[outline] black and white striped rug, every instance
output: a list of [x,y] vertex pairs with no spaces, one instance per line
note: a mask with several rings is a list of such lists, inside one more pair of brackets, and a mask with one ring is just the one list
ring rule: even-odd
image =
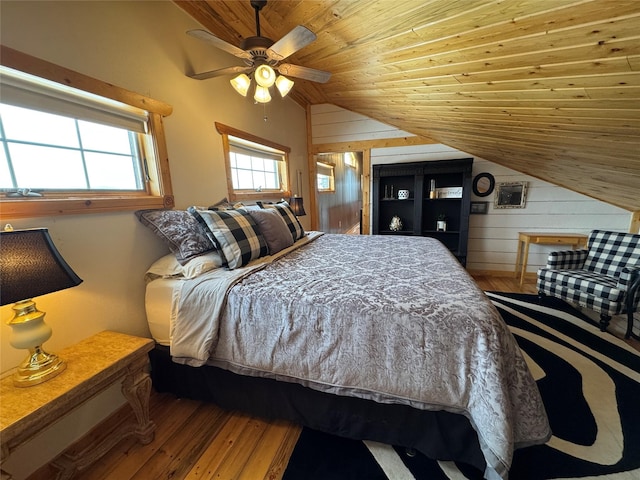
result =
[[[515,451],[510,480],[575,479],[640,480],[640,353],[610,334],[600,332],[597,324],[563,302],[547,297],[541,304],[536,295],[488,293],[511,329],[523,352],[540,389],[554,435],[547,444]],[[282,480],[469,480],[482,479],[482,472],[461,463],[433,461],[419,454],[408,458],[403,449],[373,442],[362,442],[340,438],[304,428]]]

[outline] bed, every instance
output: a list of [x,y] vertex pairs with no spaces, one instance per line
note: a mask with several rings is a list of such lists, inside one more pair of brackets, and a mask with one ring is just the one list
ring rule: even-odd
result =
[[157,345],[151,355],[153,384],[156,390],[215,403],[270,418],[288,419],[316,429],[352,438],[368,439],[416,449],[434,459],[462,461],[478,467],[488,479],[507,478],[514,449],[546,442],[551,435],[543,403],[517,344],[497,310],[453,256],[439,241],[427,237],[334,235],[307,231],[292,244],[272,255],[261,255],[234,269],[224,268],[216,251],[197,257],[197,262],[210,264],[183,275],[161,264],[171,262],[171,255],[156,262],[147,274],[146,306],[149,326]]

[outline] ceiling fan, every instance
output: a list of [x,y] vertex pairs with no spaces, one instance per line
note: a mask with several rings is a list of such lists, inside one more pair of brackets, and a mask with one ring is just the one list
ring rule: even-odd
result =
[[[259,12],[266,4],[267,0],[251,0],[250,2],[255,11],[256,29],[257,35],[244,39],[239,48],[202,29],[189,30],[187,33],[243,60],[245,66],[232,66],[196,74],[188,75],[192,78],[200,80],[231,74],[240,74],[230,82],[241,95],[246,96],[251,80],[248,75],[253,75],[257,83],[255,101],[265,103],[271,100],[267,89],[275,83],[282,96],[286,95],[293,85],[284,75],[321,83],[327,82],[331,76],[329,72],[281,62],[294,53],[313,42],[317,38],[314,33],[302,25],[297,26],[278,41],[274,43],[271,39],[261,36]],[[282,75],[276,78],[275,70]]]

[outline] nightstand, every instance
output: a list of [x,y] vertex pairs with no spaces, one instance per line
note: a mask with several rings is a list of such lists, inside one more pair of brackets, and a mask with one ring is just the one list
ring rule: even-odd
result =
[[[58,376],[44,383],[24,388],[14,387],[11,377],[2,378],[0,388],[0,435],[2,445],[0,461],[5,459],[18,447],[78,406],[118,381],[122,379],[122,392],[135,413],[137,423],[115,431],[96,445],[89,445],[73,456],[62,454],[52,464],[59,470],[58,479],[67,479],[88,466],[103,455],[122,439],[134,435],[142,445],[150,443],[154,439],[155,424],[149,419],[149,401],[151,382],[148,370],[149,366],[148,353],[154,346],[153,340],[109,331],[104,331],[56,353],[67,362],[67,369]],[[11,477],[2,471],[2,479]]]

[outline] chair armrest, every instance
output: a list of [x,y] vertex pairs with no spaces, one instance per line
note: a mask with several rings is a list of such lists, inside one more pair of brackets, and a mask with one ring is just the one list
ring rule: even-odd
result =
[[[640,267],[624,267],[621,274],[619,285],[622,280],[623,275],[628,282],[625,288],[627,290],[626,301],[626,312],[635,312],[640,302]],[[627,339],[631,332],[632,324],[630,324],[626,335]]]
[[631,267],[627,266],[622,268],[619,275],[618,279],[617,288],[624,290],[628,290],[631,286],[636,278],[640,275],[640,266],[635,266]]
[[581,269],[584,265],[586,259],[588,255],[588,249],[579,249],[577,250],[570,250],[549,252],[546,268],[555,270],[562,269]]

